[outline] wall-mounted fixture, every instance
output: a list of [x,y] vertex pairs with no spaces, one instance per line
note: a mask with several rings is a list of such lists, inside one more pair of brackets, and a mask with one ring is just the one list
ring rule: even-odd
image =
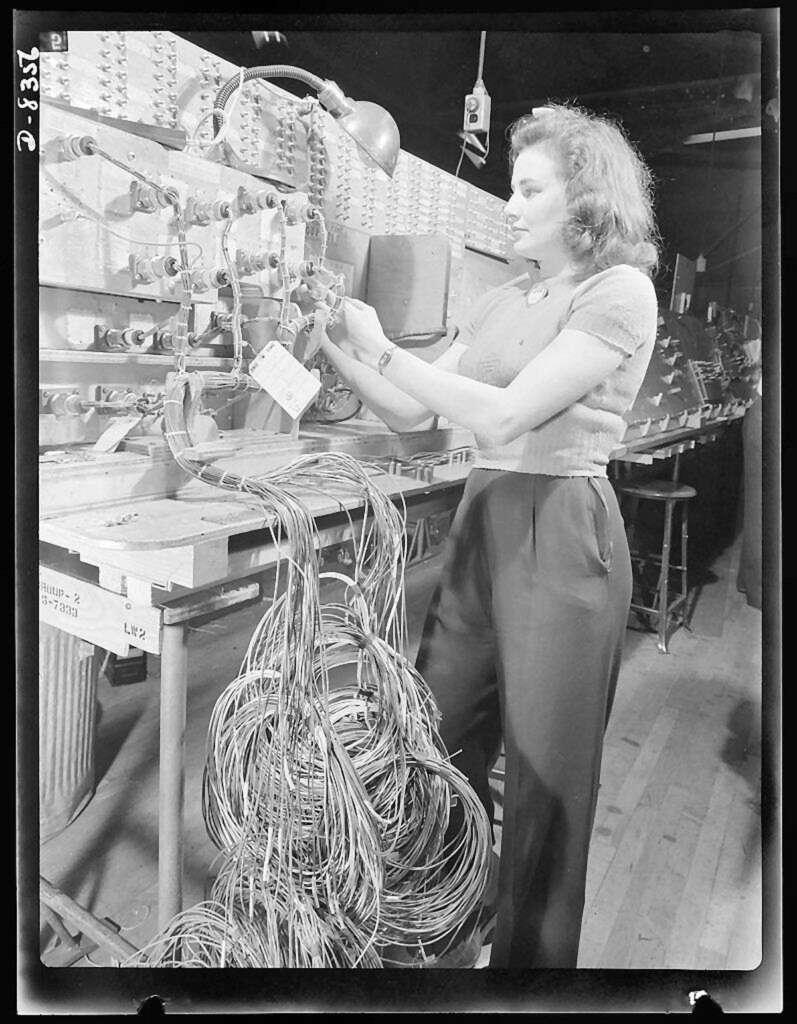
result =
[[291,78],[301,81],[317,92],[319,102],[354,141],[367,158],[392,177],[399,156],[400,142],[398,127],[389,113],[379,105],[366,101],[357,101],[347,98],[335,82],[323,79],[303,69],[288,65],[267,65],[244,70],[242,74],[233,76],[220,87],[215,99],[213,115],[214,132],[218,135],[222,128],[225,107],[230,98],[243,82],[258,79]]

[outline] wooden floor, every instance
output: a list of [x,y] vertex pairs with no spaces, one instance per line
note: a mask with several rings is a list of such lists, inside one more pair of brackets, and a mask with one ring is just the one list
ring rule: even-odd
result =
[[[601,787],[591,849],[579,967],[751,970],[761,956],[760,728],[761,712],[761,617],[735,588],[739,543],[726,550],[712,566],[713,578],[697,594],[690,633],[682,629],[674,635],[668,656],[658,653],[654,635],[628,630],[626,653],[604,751]],[[97,916],[114,922],[126,940],[139,947],[155,933],[157,912],[157,839],[158,659],[151,657],[148,681],[114,689],[101,677],[98,694],[101,707],[96,746],[98,789],[84,811],[70,826],[42,846],[40,872]],[[236,673],[261,608],[253,607],[191,632],[187,754],[184,904],[201,901],[215,851],[206,836],[199,803],[207,724],[217,695]],[[408,573],[407,596],[413,657],[423,616],[440,566],[435,557]],[[79,965],[110,965],[110,958],[101,949],[80,960]],[[53,938],[46,924],[42,931],[43,948],[52,948]],[[478,966],[486,964],[489,950],[485,948]]]

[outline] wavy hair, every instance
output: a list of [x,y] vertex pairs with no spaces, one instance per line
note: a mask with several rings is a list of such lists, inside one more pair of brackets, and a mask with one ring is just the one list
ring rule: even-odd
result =
[[529,146],[544,144],[556,156],[565,180],[569,217],[564,229],[565,242],[576,262],[600,270],[622,263],[630,264],[652,276],[658,264],[659,238],[652,207],[652,174],[620,126],[609,120],[572,105],[551,104],[521,118],[509,127],[510,165]]

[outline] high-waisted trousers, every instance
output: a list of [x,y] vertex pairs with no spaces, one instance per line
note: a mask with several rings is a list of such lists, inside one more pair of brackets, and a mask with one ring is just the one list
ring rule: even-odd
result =
[[474,468],[469,477],[451,527],[443,570],[427,616],[416,665],[436,697],[442,715],[440,732],[455,765],[466,775],[493,821],[495,811],[488,778],[503,743],[506,762],[496,924],[489,966],[497,968],[571,968],[576,966],[584,898],[588,853],[599,783],[603,738],[616,687],[631,593],[631,564],[621,515],[611,483],[604,477],[555,477]]

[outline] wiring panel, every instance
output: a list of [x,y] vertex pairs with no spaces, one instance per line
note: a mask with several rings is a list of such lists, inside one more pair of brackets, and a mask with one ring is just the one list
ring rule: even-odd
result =
[[241,87],[239,99],[229,105],[225,138],[211,147],[213,102],[217,88],[238,71],[234,65],[166,32],[71,32],[69,53],[42,53],[42,92],[45,97],[80,108],[96,109],[100,114],[186,132],[189,153],[206,155],[249,170],[290,187],[306,189],[311,202],[321,208],[327,220],[371,233],[445,233],[452,246],[451,310],[456,316],[462,260],[466,246],[502,259],[507,256],[507,230],[501,216],[504,201],[402,150],[393,179],[360,161],[355,143],[335,126],[330,114],[289,94],[270,81],[248,81]]
[[[69,32],[69,52],[42,54],[42,94],[77,108],[95,109],[102,115],[186,131],[192,152],[205,152],[214,134],[211,116],[216,91],[238,68],[170,33],[109,31],[105,32]],[[240,161],[253,166],[269,167],[277,178],[295,187],[307,178],[306,129],[296,116],[296,100],[269,83],[249,82],[243,86],[239,100],[229,112],[228,139]]]
[[[305,192],[282,194],[242,172],[184,153],[171,151],[150,140],[132,137],[123,131],[44,106],[41,119],[40,284],[166,301],[179,299],[178,245],[173,206],[165,202],[161,190],[174,189],[185,211],[194,302],[214,304],[220,288],[230,283],[222,249],[222,233],[228,219],[234,219],[233,237],[239,277],[260,286],[264,294],[279,295],[283,286],[274,263],[280,254],[280,201],[287,202],[286,257],[296,265],[304,258],[304,229],[310,205]],[[84,139],[95,139],[98,149],[115,160],[116,164],[96,153],[81,153],[79,146]]]
[[[363,298],[371,235],[445,235],[451,251],[446,321],[455,324],[474,297],[463,284],[469,247],[506,265],[506,235],[501,200],[402,150],[393,178],[363,161],[357,147],[312,96],[296,97],[271,80],[244,81],[226,104],[223,125],[214,137],[214,104],[219,88],[242,70],[168,32],[70,32],[68,51],[41,54],[40,273],[40,348],[43,354],[40,391],[73,385],[77,396],[70,403],[42,404],[42,445],[95,441],[117,411],[89,406],[94,388],[112,380],[143,392],[160,373],[162,381],[181,346],[191,363],[217,359],[221,371],[252,357],[275,337],[303,360],[302,329],[312,308],[302,287],[309,269],[323,265],[339,291]],[[297,430],[285,417],[268,415],[266,395],[238,396],[232,427],[269,426],[279,432]],[[339,402],[340,383],[320,366],[324,391],[307,416],[320,421],[359,408],[359,403]],[[182,309],[185,338],[177,339],[174,331]]]

